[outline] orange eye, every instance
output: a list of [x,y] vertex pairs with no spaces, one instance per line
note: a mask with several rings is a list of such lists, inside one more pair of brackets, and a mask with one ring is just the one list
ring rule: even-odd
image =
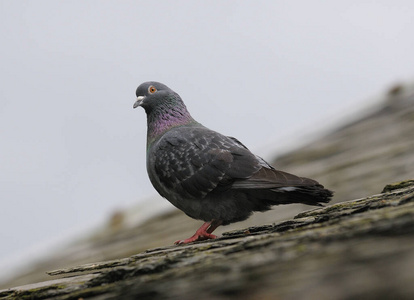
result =
[[148,89],[149,93],[152,94],[156,92],[157,90],[154,86],[150,86]]

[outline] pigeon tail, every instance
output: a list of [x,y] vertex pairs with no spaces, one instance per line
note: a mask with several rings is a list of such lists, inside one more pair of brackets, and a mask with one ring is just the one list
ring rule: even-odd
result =
[[285,172],[277,170],[270,166],[263,167],[250,178],[233,183],[232,188],[242,190],[255,205],[254,211],[264,211],[269,209],[274,205],[300,203],[309,205],[322,206],[322,203],[328,203],[333,195],[333,192],[325,188],[315,180],[298,176]]

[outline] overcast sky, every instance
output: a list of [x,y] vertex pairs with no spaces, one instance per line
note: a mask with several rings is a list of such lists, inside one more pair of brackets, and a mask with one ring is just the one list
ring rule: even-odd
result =
[[341,119],[395,82],[413,80],[414,73],[414,1],[380,1],[164,1],[10,1],[0,0],[0,202],[0,261],[58,236],[103,220],[115,209],[128,207],[155,193],[147,177],[145,166],[146,117],[142,109],[132,110],[136,87],[144,81],[153,80],[163,82],[181,95],[194,118],[208,127],[238,138],[258,154],[270,158],[263,146],[271,144],[275,153],[289,143],[303,140],[308,133],[328,120]]

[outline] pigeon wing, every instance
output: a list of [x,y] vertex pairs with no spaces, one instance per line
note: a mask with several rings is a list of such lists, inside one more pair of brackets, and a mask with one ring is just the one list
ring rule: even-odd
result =
[[302,177],[297,176],[289,173],[277,170],[272,167],[263,166],[259,171],[254,174],[249,178],[236,181],[233,185],[233,188],[240,189],[275,189],[280,188],[299,187],[319,185],[317,181],[308,178]]
[[164,136],[158,143],[155,155],[154,167],[156,175],[163,186],[182,196],[193,198],[203,198],[212,191],[216,192],[231,188],[232,184],[237,180],[250,178],[254,174],[261,168],[260,162],[246,147],[236,140],[225,136],[205,128],[187,128],[183,131],[178,129]]

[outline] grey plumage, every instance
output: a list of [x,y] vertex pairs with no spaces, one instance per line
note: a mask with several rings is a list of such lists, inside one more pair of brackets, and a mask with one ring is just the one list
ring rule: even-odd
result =
[[313,205],[329,202],[333,192],[326,189],[315,180],[297,176],[275,169],[261,158],[253,154],[237,139],[223,135],[207,128],[194,120],[188,112],[179,95],[164,85],[156,82],[147,82],[140,85],[136,92],[138,99],[133,107],[142,106],[147,114],[147,169],[149,177],[155,189],[175,206],[192,218],[204,220],[207,231],[200,230],[191,238],[181,242],[185,242],[216,237],[210,234],[219,225],[224,225],[247,219],[255,211],[265,211],[270,209],[272,205],[295,203],[302,203]]

